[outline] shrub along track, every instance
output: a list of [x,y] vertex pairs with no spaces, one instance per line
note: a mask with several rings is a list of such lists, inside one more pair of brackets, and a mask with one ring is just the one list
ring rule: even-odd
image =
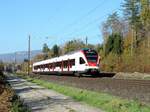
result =
[[5,83],[4,77],[2,73],[0,73],[0,112],[9,112],[11,109],[11,103],[10,98],[12,97],[12,93],[11,89],[6,86],[6,81]]
[[22,100],[21,102],[19,98],[12,89],[9,84],[6,80],[7,78],[4,74],[0,72],[0,112],[30,112],[30,111],[25,105],[24,107]]
[[102,77],[92,78],[94,77],[82,77],[80,78],[72,76],[63,76],[49,75],[45,75],[31,74],[31,77],[35,77],[36,78],[41,79],[55,83],[72,86],[77,87],[83,89],[85,89],[98,92],[103,92],[110,93],[110,94],[124,98],[136,100],[138,100],[141,102],[145,102],[150,104],[150,80],[137,80],[117,79]]

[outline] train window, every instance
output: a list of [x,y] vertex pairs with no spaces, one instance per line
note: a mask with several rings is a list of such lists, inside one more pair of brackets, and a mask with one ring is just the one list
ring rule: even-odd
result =
[[42,65],[40,65],[40,69],[43,69]]
[[45,65],[43,65],[43,69],[45,69]]
[[48,64],[45,64],[45,68],[48,68]]
[[37,70],[39,68],[36,66],[34,66],[34,70]]
[[75,66],[75,59],[71,59],[70,62],[70,68],[72,68],[72,66]]
[[56,67],[61,67],[61,62],[57,62],[56,65]]
[[68,64],[68,61],[64,61],[63,64],[64,62],[64,68],[67,68]]
[[55,67],[59,67],[59,63],[57,62],[56,61]]
[[52,64],[51,63],[48,65],[50,70],[51,68],[52,70]]
[[97,55],[97,52],[94,50],[89,50],[91,49],[87,50],[84,50],[85,55],[88,56],[92,56],[90,55],[94,56],[92,55]]
[[70,61],[70,65],[73,66],[75,66],[75,59],[71,59]]
[[98,55],[96,51],[94,50],[85,50],[84,52],[88,62],[97,62],[97,59]]
[[53,63],[52,67],[53,65],[53,69],[55,69],[56,65],[56,63]]
[[88,62],[97,62],[97,57],[87,57]]
[[83,58],[81,56],[79,62],[80,60],[80,64],[85,64],[85,62]]

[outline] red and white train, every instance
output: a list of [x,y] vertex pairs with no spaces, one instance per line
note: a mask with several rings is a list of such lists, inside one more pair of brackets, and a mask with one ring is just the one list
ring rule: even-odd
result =
[[83,74],[92,74],[90,75],[98,74],[100,71],[99,67],[100,61],[100,57],[96,51],[91,49],[85,48],[74,52],[69,53],[62,56],[57,57],[53,58],[38,62],[34,63],[33,64],[33,72],[36,73],[41,73],[58,74],[73,74],[79,76]]

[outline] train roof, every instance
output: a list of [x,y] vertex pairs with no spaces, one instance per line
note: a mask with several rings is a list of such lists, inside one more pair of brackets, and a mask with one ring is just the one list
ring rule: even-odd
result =
[[71,54],[82,51],[92,50],[94,49],[88,48],[83,48],[78,50],[77,50],[69,52],[69,53],[64,54],[64,55]]

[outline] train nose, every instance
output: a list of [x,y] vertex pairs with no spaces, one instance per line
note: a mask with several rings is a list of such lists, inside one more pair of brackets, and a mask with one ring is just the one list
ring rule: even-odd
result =
[[89,63],[88,62],[89,66],[96,66],[98,64],[90,62]]

